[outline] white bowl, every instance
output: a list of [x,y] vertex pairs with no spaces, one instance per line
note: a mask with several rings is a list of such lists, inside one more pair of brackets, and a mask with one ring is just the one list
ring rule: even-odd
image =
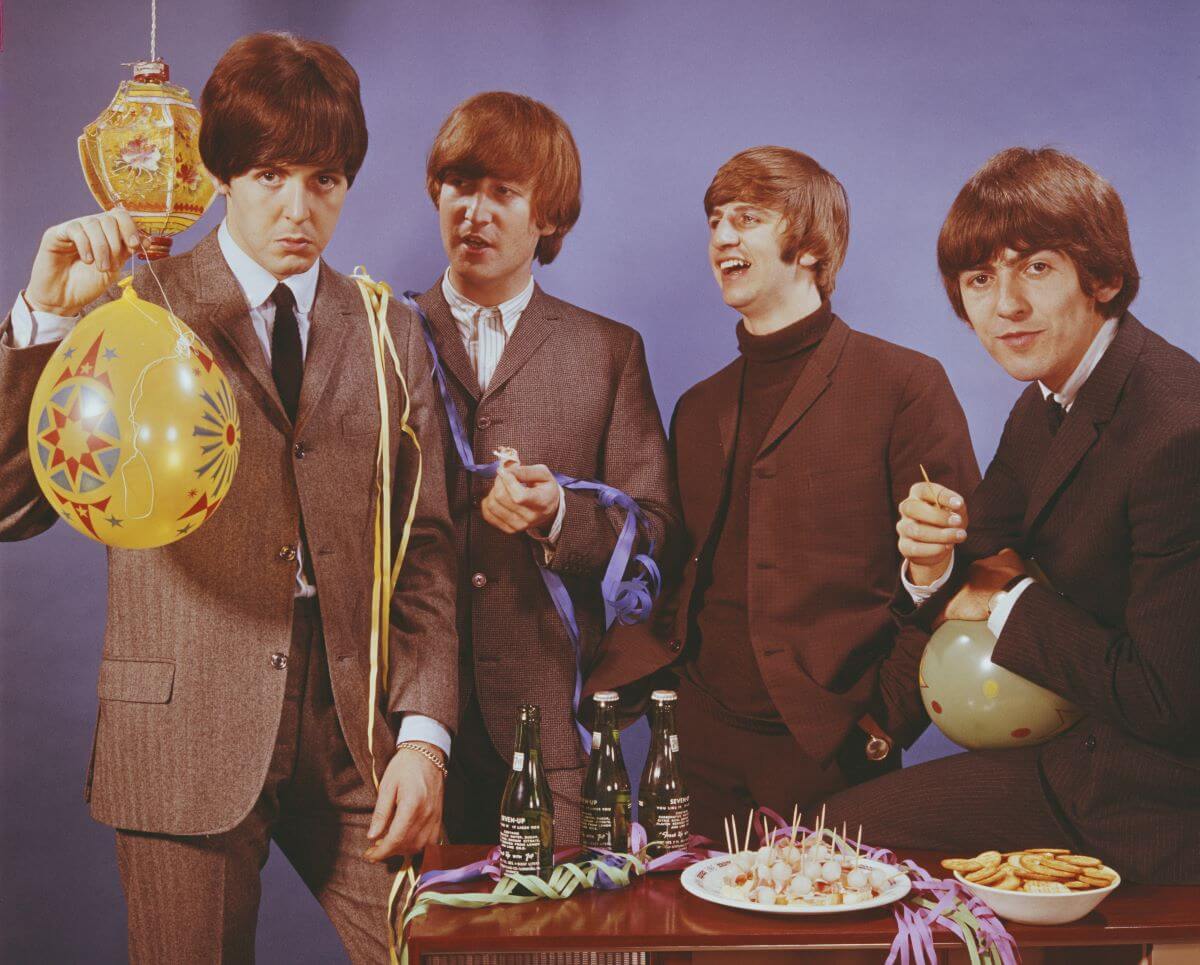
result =
[[969,891],[985,903],[999,916],[1014,922],[1036,925],[1049,925],[1069,923],[1080,919],[1091,911],[1121,883],[1120,875],[1107,887],[1064,893],[1045,894],[1008,891],[967,881],[960,872],[955,872],[955,878]]

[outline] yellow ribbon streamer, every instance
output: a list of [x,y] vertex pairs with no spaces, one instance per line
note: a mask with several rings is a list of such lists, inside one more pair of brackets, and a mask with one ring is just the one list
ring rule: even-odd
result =
[[[408,546],[417,505],[423,470],[420,443],[408,421],[411,399],[387,321],[387,311],[391,290],[387,283],[374,281],[361,266],[356,268],[353,276],[362,296],[369,326],[377,386],[380,420],[376,465],[373,570],[368,708],[367,713],[367,743],[373,781],[378,791],[380,781],[376,764],[374,733],[380,679],[388,680],[391,601]],[[394,560],[392,556],[390,408],[385,363],[390,358],[402,395],[400,431],[410,439],[417,455],[417,469],[409,505]],[[399,965],[398,944],[394,923],[396,903],[405,883],[410,887],[403,905],[407,905],[417,878],[410,863],[405,858],[393,882],[388,898],[387,919],[391,965]]]

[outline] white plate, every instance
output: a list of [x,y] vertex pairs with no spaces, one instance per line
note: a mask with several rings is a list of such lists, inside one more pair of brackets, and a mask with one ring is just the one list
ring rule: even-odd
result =
[[809,915],[854,912],[888,905],[904,897],[912,889],[908,875],[892,866],[862,858],[859,866],[868,871],[881,868],[893,874],[893,884],[878,896],[863,902],[847,905],[815,906],[804,904],[776,905],[763,905],[746,900],[725,897],[721,893],[724,875],[731,865],[731,858],[727,855],[719,855],[690,866],[682,872],[681,883],[686,891],[704,900],[728,907],[759,912],[793,915]]

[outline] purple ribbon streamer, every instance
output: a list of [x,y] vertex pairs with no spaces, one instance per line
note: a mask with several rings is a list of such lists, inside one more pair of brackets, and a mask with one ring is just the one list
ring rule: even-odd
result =
[[[905,870],[910,879],[912,892],[922,893],[936,902],[933,908],[913,908],[901,901],[892,906],[897,930],[885,965],[936,965],[937,958],[932,929],[934,924],[939,924],[963,940],[964,935],[958,923],[946,916],[960,901],[979,923],[979,937],[983,946],[995,949],[1003,965],[1018,965],[1020,959],[1015,941],[989,907],[953,879],[936,879],[910,859],[900,863],[890,849],[863,846],[861,853],[867,858]],[[499,848],[493,848],[486,858],[457,869],[427,872],[419,876],[416,893],[439,883],[459,883],[485,877],[500,881]],[[645,863],[646,873],[678,870],[722,852],[714,850],[709,839],[694,834],[685,848],[671,851]],[[764,835],[762,826],[755,829],[763,842],[790,835],[793,829],[779,814],[764,806],[757,810],[777,825]],[[635,855],[647,845],[647,832],[636,821],[631,828],[630,848]],[[615,868],[623,867],[629,855],[598,849],[593,852],[602,862]],[[602,890],[615,890],[622,886],[599,868],[595,886]],[[555,853],[555,864],[579,854],[581,849],[572,847]],[[797,835],[811,833],[809,829],[797,826]]]
[[[654,558],[654,540],[650,539],[647,553],[633,555],[638,525],[648,530],[646,517],[637,502],[619,489],[598,481],[580,479],[553,471],[554,478],[564,489],[595,492],[601,506],[622,508],[626,515],[601,582],[601,593],[604,604],[606,631],[617,620],[626,625],[643,621],[648,617],[661,588],[661,574]],[[500,462],[477,463],[456,405],[453,400],[433,337],[431,324],[416,300],[418,293],[407,290],[400,298],[421,319],[423,336],[433,362],[433,375],[442,400],[460,463],[465,471],[489,478],[496,476]],[[581,641],[572,598],[562,578],[544,566],[538,566],[541,577],[572,644],[575,660],[575,676],[573,696],[574,723],[586,754],[591,751],[591,734],[578,720],[583,681]],[[631,558],[638,571],[627,579],[623,576],[630,565]]]

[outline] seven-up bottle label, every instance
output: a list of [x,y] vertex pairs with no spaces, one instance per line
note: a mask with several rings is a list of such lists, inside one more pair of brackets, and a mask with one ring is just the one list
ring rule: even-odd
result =
[[650,842],[660,842],[667,851],[685,847],[688,841],[690,832],[689,814],[690,806],[690,795],[685,795],[667,798],[657,801],[639,795],[639,817],[645,824],[646,833]]
[[540,872],[540,820],[506,815],[500,817],[499,839],[501,867],[506,875],[517,873],[536,875]]

